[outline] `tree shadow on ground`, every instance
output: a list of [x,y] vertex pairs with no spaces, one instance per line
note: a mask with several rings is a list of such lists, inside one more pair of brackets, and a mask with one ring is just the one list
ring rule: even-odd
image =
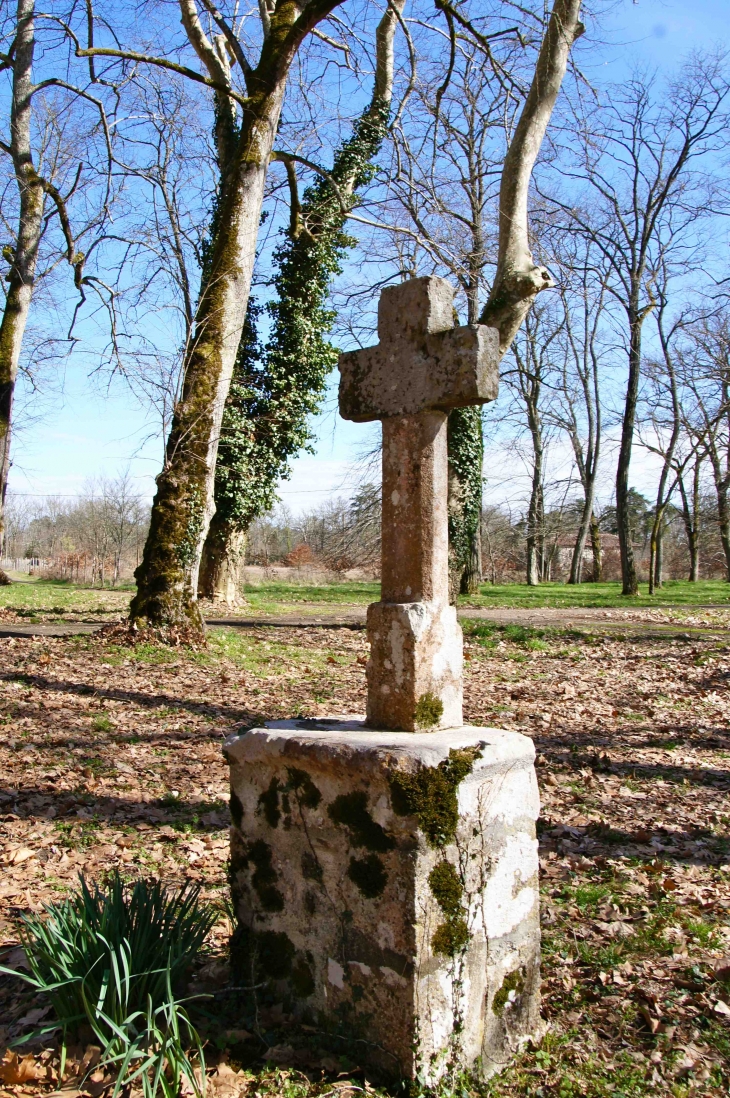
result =
[[63,693],[79,696],[90,696],[134,704],[144,708],[158,708],[165,707],[183,710],[197,714],[216,717],[224,717],[233,721],[249,721],[252,716],[251,711],[232,707],[224,703],[220,704],[194,701],[168,694],[149,694],[139,691],[105,688],[94,685],[47,678],[40,675],[21,672],[7,672],[0,675],[0,681],[20,683],[38,690],[54,693]]
[[106,793],[55,791],[51,782],[15,791],[0,791],[0,819],[15,816],[21,818],[37,817],[51,820],[84,822],[137,819],[180,828],[192,823],[204,830],[220,830],[230,822],[227,807],[223,801],[208,799],[188,800],[166,796],[150,800]]

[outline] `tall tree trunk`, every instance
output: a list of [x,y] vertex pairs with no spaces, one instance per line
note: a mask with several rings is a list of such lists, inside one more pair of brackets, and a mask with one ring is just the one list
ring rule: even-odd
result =
[[700,521],[700,476],[701,458],[695,461],[693,472],[692,495],[692,503],[689,499],[686,491],[682,474],[678,473],[678,482],[682,503],[682,512],[690,557],[689,582],[697,582],[699,578],[699,543]]
[[13,402],[21,349],[32,297],[43,218],[44,194],[42,183],[33,165],[31,146],[31,119],[32,71],[35,41],[34,14],[34,0],[18,0],[14,53],[10,132],[10,146],[19,195],[19,214],[17,235],[14,249],[5,249],[6,258],[11,258],[11,268],[7,277],[8,287],[0,329],[0,536],[4,536],[6,492],[10,465]]
[[730,583],[730,508],[728,504],[728,492],[727,483],[723,481],[717,490],[718,518],[718,522],[720,534],[726,565],[726,578]]
[[277,128],[286,78],[281,73],[264,94],[251,98],[251,109],[245,111],[230,163],[225,166],[217,220],[217,229],[208,272],[201,294],[194,335],[186,355],[182,396],[175,410],[162,473],[158,477],[149,531],[141,563],[135,573],[138,589],[130,608],[131,620],[142,619],[156,626],[190,626],[201,631],[202,621],[197,603],[198,570],[202,549],[214,509],[213,494],[215,468],[221,421],[245,318],[256,249],[266,173]]
[[246,543],[246,531],[228,528],[229,524],[223,522],[216,513],[212,518],[208,532],[201,561],[198,590],[199,596],[227,606],[237,606],[244,602],[240,590],[241,569],[245,555]]
[[663,586],[663,556],[665,525],[663,520],[665,516],[663,512],[661,521],[657,530],[657,534],[655,548],[655,558],[653,572],[653,584],[655,590]]
[[629,371],[623,418],[621,439],[616,478],[616,512],[622,571],[622,595],[633,596],[638,595],[638,579],[633,548],[628,504],[629,482],[629,473],[639,387],[641,356],[641,336],[642,320],[637,307],[632,306],[629,317],[630,338],[629,355]]
[[590,532],[593,561],[592,581],[597,583],[602,582],[603,572],[602,549],[600,529],[598,522],[594,514],[592,513],[590,523]]
[[572,555],[570,572],[568,584],[580,584],[582,578],[583,558],[593,516],[593,507],[595,487],[595,481],[591,478],[588,482],[588,489],[584,503],[575,544]]
[[543,457],[541,441],[536,447],[534,457],[532,485],[527,518],[527,531],[526,546],[527,550],[526,571],[526,581],[529,586],[539,586],[542,571],[541,548],[542,541],[541,534],[542,459]]

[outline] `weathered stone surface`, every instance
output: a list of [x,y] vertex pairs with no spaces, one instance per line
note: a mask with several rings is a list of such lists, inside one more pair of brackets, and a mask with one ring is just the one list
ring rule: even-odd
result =
[[376,603],[368,607],[367,629],[370,646],[370,656],[367,667],[368,694],[367,721],[371,727],[398,729],[413,732],[419,729],[458,728],[462,723],[462,689],[463,639],[455,608],[444,601],[420,601],[407,603]]
[[381,599],[386,602],[448,601],[448,528],[447,497],[448,487],[447,416],[440,412],[426,412],[418,415],[391,418],[383,421],[382,482],[382,575]]
[[446,280],[432,276],[414,279],[384,289],[379,302],[378,329],[380,343],[376,346],[342,354],[339,360],[340,374],[339,407],[343,418],[361,422],[394,416],[411,415],[427,410],[447,411],[454,408],[496,399],[498,385],[499,339],[497,330],[482,325],[453,327],[453,288]]
[[228,740],[225,749],[231,765],[233,829],[231,870],[236,911],[243,927],[242,982],[265,984],[259,993],[323,1028],[330,1026],[351,1040],[359,1062],[413,1079],[418,1072],[435,1081],[449,1063],[480,1068],[486,1075],[502,1066],[523,1040],[539,1031],[539,934],[535,821],[539,809],[531,740],[512,732],[473,727],[417,734],[369,729],[355,719],[346,722],[282,721]]
[[448,491],[447,410],[458,406],[484,402],[497,396],[498,333],[484,326],[453,328],[453,287],[439,277],[417,278],[383,290],[379,304],[379,346],[340,356],[340,410],[343,417],[361,421],[380,417],[383,423],[382,554],[382,602],[369,609],[368,722],[375,727],[401,729],[460,727],[462,720],[462,637],[453,612],[448,609]]

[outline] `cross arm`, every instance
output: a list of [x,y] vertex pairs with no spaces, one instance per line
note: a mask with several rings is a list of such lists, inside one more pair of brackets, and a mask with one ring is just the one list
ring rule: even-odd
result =
[[428,410],[449,411],[454,408],[489,402],[496,398],[498,387],[499,335],[496,329],[482,325],[457,327],[434,333],[424,333],[420,339],[392,339],[376,346],[342,354],[339,359],[340,374],[339,407],[343,418],[357,422],[363,422],[395,416],[416,414]]

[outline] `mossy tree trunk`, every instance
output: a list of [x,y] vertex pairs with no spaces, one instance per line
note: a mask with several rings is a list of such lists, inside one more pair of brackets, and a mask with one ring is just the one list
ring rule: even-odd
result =
[[603,573],[602,550],[601,536],[599,524],[595,514],[591,514],[590,532],[593,561],[592,581],[597,583],[602,582]]
[[19,215],[15,244],[2,250],[4,258],[10,262],[10,270],[6,277],[8,285],[0,329],[0,546],[4,544],[5,502],[10,465],[13,401],[21,350],[33,293],[39,244],[42,231],[45,194],[42,181],[34,167],[31,148],[32,72],[35,43],[34,0],[18,0],[14,48],[9,151],[11,155],[19,193]]
[[230,575],[251,522],[274,505],[278,480],[287,473],[290,458],[310,440],[308,417],[318,409],[328,374],[336,363],[337,353],[327,340],[335,315],[326,306],[331,281],[352,241],[344,232],[348,206],[356,204],[356,194],[373,173],[370,163],[385,139],[392,95],[395,33],[405,0],[392,0],[376,30],[376,68],[371,103],[354,125],[352,135],[337,149],[331,170],[299,197],[295,155],[275,154],[285,163],[291,191],[291,216],[288,236],[274,254],[274,285],[278,297],[265,308],[272,322],[266,346],[260,344],[256,328],[262,307],[250,301],[232,380],[223,414],[220,452],[215,474],[214,499],[216,511],[205,542],[198,586],[199,596],[223,600],[234,588]]
[[246,547],[246,532],[235,528],[216,512],[211,520],[201,560],[198,585],[198,596],[226,606],[238,606],[244,601],[240,592],[241,570],[244,562]]

